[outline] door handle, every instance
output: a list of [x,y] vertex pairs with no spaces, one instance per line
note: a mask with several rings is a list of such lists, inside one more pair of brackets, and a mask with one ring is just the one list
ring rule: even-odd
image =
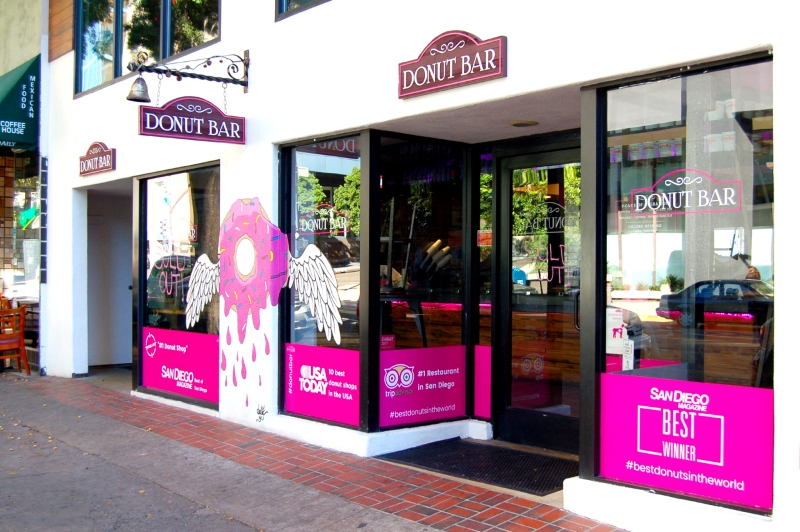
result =
[[574,325],[577,330],[580,331],[579,316],[579,308],[580,294],[580,290],[576,290],[574,297]]

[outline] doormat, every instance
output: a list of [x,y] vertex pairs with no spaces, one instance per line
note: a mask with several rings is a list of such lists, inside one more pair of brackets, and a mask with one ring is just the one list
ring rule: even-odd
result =
[[397,452],[382,455],[377,458],[392,462],[413,466],[469,480],[495,485],[540,496],[544,496],[563,489],[563,481],[567,478],[577,476],[579,472],[579,462],[491,445],[469,442],[459,439],[451,439]]

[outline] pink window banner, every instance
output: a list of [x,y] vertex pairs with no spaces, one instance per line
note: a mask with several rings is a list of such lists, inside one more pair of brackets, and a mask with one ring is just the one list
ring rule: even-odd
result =
[[600,477],[764,511],[771,511],[773,492],[774,395],[770,389],[682,381],[606,373],[601,375],[600,442]]
[[143,346],[142,353],[142,386],[214,403],[219,403],[219,336],[199,333],[144,327],[142,331]]
[[380,355],[379,412],[379,426],[383,428],[457,418],[466,416],[466,349],[464,345],[442,347],[390,350],[382,351]]
[[474,394],[474,416],[487,420],[491,419],[491,346],[475,345],[475,351]]
[[286,344],[285,359],[285,408],[287,412],[356,427],[360,426],[360,356],[359,351],[299,344]]

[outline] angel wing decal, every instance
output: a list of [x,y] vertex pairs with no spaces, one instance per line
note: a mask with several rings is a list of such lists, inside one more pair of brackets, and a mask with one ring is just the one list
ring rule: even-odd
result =
[[257,330],[260,325],[260,310],[266,308],[268,297],[273,306],[277,304],[280,290],[287,283],[296,287],[300,300],[309,305],[311,316],[316,317],[319,332],[325,331],[326,338],[340,344],[341,338],[339,327],[342,323],[340,312],[341,304],[338,294],[338,287],[332,267],[320,250],[313,244],[306,247],[301,256],[296,259],[289,254],[287,237],[268,218],[257,198],[236,200],[221,224],[219,247],[220,263],[212,263],[206,254],[200,255],[191,273],[186,299],[186,326],[190,327],[197,323],[201,312],[215,293],[220,292],[224,300],[226,317],[232,309],[237,312],[239,341],[244,341],[248,314]]
[[309,305],[312,316],[317,317],[317,327],[319,332],[325,331],[326,339],[330,340],[332,335],[337,345],[341,343],[339,325],[343,324],[340,314],[341,303],[338,293],[338,287],[332,267],[318,247],[312,244],[307,246],[300,257],[296,259],[289,257],[289,287],[296,286],[297,292],[301,301]]
[[185,313],[186,317],[186,324],[187,328],[191,327],[196,324],[204,307],[219,290],[219,263],[212,264],[207,255],[202,254],[196,262],[190,278],[186,297],[187,305]]

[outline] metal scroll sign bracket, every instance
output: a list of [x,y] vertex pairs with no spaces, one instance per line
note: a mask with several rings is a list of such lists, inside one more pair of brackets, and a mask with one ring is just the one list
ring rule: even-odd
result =
[[[217,55],[206,58],[172,62],[169,65],[155,62],[147,63],[151,59],[147,51],[138,51],[127,67],[129,71],[140,73],[144,72],[160,74],[167,78],[174,77],[178,82],[185,78],[190,78],[227,84],[239,85],[243,87],[243,92],[248,93],[248,74],[250,59],[249,50],[245,50],[243,57],[236,54]],[[208,69],[217,63],[225,65],[227,77],[214,76],[205,74],[200,69]]]

